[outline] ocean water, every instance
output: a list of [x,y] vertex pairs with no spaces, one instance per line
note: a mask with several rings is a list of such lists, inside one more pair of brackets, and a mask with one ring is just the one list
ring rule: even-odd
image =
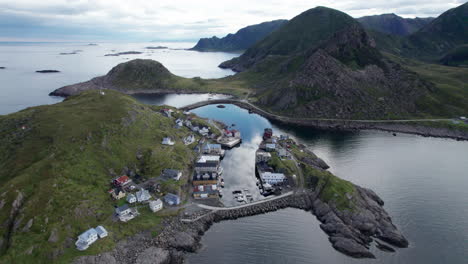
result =
[[[300,142],[305,144],[331,166],[330,171],[343,178],[365,187],[373,189],[385,202],[385,208],[395,223],[410,241],[410,247],[393,253],[387,253],[371,248],[378,258],[374,260],[356,260],[343,255],[332,248],[315,217],[311,213],[295,209],[287,209],[267,214],[214,224],[201,240],[204,246],[201,251],[188,257],[188,263],[400,263],[468,263],[468,142],[459,142],[448,139],[426,138],[418,136],[399,134],[395,137],[389,133],[372,131],[354,132],[330,132],[290,126],[280,126],[236,106],[228,105],[224,110],[212,105],[193,110],[201,116],[219,120],[240,130],[244,141],[240,146],[227,153],[223,163],[227,194],[234,189],[251,189],[255,195],[254,156],[264,127],[273,127],[275,134],[287,133]],[[31,106],[60,102],[61,98],[49,97],[47,93],[61,86],[83,81],[104,74],[117,64],[133,58],[150,58],[160,61],[173,73],[187,77],[219,78],[233,73],[217,68],[218,64],[237,55],[226,53],[203,53],[181,50],[144,50],[146,46],[164,45],[173,48],[188,48],[194,43],[134,43],[126,44],[100,43],[97,47],[84,44],[62,43],[1,43],[0,48],[0,65],[8,68],[0,71],[0,114],[8,114]],[[180,106],[202,100],[223,97],[219,95],[180,95],[136,96],[138,100],[151,104],[165,104]],[[131,50],[144,51],[142,55],[126,55],[118,57],[104,57],[104,54]],[[34,71],[43,69],[55,69],[63,72],[56,74],[39,74]],[[78,49],[83,51],[75,55],[57,55],[62,52],[70,52]],[[227,195],[222,199],[227,205],[236,203]]]
[[[238,55],[233,53],[203,53],[194,51],[182,50],[192,47],[195,43],[100,43],[96,46],[90,46],[86,43],[10,43],[0,42],[0,67],[6,67],[6,69],[0,69],[0,115],[15,112],[27,107],[60,102],[63,98],[47,96],[50,92],[63,86],[89,80],[94,77],[104,75],[117,64],[138,58],[156,60],[162,63],[173,73],[185,77],[218,78],[233,74],[230,70],[221,69],[217,67],[220,63]],[[103,56],[107,54],[120,52],[133,51],[143,52],[144,54],[115,56]],[[152,50],[144,47],[165,45],[171,49]],[[52,73],[42,74],[35,71],[47,69],[57,70],[61,73]],[[69,53],[77,50],[81,51],[76,54],[68,55],[60,55],[60,53]]]

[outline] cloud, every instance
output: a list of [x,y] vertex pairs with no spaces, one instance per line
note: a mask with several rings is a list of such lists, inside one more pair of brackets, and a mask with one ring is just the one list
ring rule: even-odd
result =
[[407,17],[418,17],[436,16],[447,10],[463,3],[461,0],[429,0],[425,1],[415,0],[353,0],[332,1],[328,0],[292,0],[288,1],[278,0],[238,0],[234,1],[190,0],[160,0],[156,1],[140,0],[29,0],[0,0],[0,39],[26,39],[39,38],[44,39],[81,40],[86,41],[85,36],[91,41],[108,40],[146,41],[154,39],[177,40],[193,40],[211,35],[223,36],[248,25],[276,19],[289,19],[310,8],[317,6],[326,6],[344,11],[355,17],[385,13],[394,13]]

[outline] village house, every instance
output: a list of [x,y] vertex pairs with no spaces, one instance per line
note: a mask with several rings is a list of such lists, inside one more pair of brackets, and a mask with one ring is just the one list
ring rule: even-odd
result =
[[116,200],[119,200],[127,195],[126,194],[119,186],[118,188],[114,188],[110,190],[109,189],[109,194],[110,193],[112,198]]
[[179,119],[178,118],[175,122],[176,125],[174,126],[178,129],[183,127],[183,120]]
[[228,137],[240,138],[241,136],[241,135],[240,131],[239,131],[235,129],[230,130],[226,129],[224,129],[224,135]]
[[195,136],[192,134],[190,134],[190,135],[184,138],[183,141],[185,145],[189,145],[195,142]]
[[214,172],[206,172],[200,173],[194,172],[192,182],[194,186],[199,185],[210,185],[217,184],[218,182],[219,177],[218,173]]
[[270,128],[265,128],[264,130],[263,139],[266,140],[272,137],[273,135],[273,130]]
[[220,144],[206,144],[203,148],[203,153],[205,154],[218,155],[222,157],[224,156],[225,152]]
[[169,193],[164,197],[164,201],[168,204],[172,206],[173,205],[179,205],[181,201],[179,196],[171,193]]
[[132,181],[131,180],[128,176],[124,175],[124,176],[119,177],[113,180],[113,184],[117,187],[123,187],[123,186],[128,184]]
[[137,200],[136,196],[133,194],[129,194],[126,199],[127,202],[131,204],[136,202]]
[[194,166],[195,167],[195,171],[199,173],[210,172],[215,172],[219,174],[221,174],[222,170],[222,168],[220,165],[220,157],[218,156],[208,155],[204,155],[199,157]]
[[208,127],[202,127],[198,132],[203,136],[207,136],[209,132],[210,132]]
[[172,109],[164,108],[166,109],[162,109],[161,112],[163,115],[170,118],[172,113],[173,113],[173,110]]
[[189,128],[192,128],[192,124],[190,120],[188,119],[184,121],[184,125]]
[[265,144],[265,150],[268,152],[272,152],[276,150],[276,144],[270,143],[269,144]]
[[138,191],[137,191],[135,196],[136,196],[137,201],[141,203],[142,202],[144,202],[150,200],[152,197],[149,192],[148,190],[142,189]]
[[257,151],[256,154],[256,163],[264,162],[268,162],[271,158],[271,154],[267,152],[261,151]]
[[75,243],[76,246],[78,250],[82,251],[85,250],[98,239],[98,235],[97,231],[93,228],[91,228],[78,236],[78,240]]
[[178,170],[172,169],[164,169],[162,172],[161,177],[164,179],[172,179],[178,181],[182,176],[182,172]]
[[167,145],[171,146],[175,144],[175,143],[170,137],[166,137],[164,138],[163,139],[162,143],[163,145]]
[[260,174],[260,177],[263,182],[273,185],[284,182],[286,178],[285,174],[280,173],[264,172]]
[[149,207],[152,212],[156,212],[161,210],[163,207],[163,202],[159,199],[155,200],[150,201],[149,206]]
[[136,208],[131,208],[127,205],[129,204],[125,204],[121,206],[116,208],[115,211],[116,214],[120,221],[125,222],[126,222],[133,219],[134,218],[139,214]]
[[219,196],[218,186],[215,184],[211,184],[213,185],[199,185],[194,187],[193,192],[193,197],[197,199],[214,198],[218,198]]
[[97,226],[95,229],[97,233],[99,238],[103,238],[108,236],[108,233],[106,229],[102,226]]

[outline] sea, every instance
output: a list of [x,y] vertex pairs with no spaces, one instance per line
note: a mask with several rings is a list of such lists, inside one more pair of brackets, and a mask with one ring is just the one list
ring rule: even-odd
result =
[[[248,189],[255,195],[255,199],[262,199],[255,184],[254,167],[254,154],[260,142],[263,128],[272,127],[275,134],[286,134],[305,145],[329,164],[331,172],[342,178],[375,191],[385,202],[384,207],[391,217],[394,223],[410,242],[409,248],[399,249],[394,253],[381,252],[371,245],[371,251],[376,255],[376,259],[353,259],[334,250],[313,214],[297,209],[286,209],[275,212],[214,224],[202,238],[203,249],[188,256],[187,263],[423,263],[432,264],[447,263],[468,264],[468,142],[401,134],[394,136],[390,133],[374,131],[344,132],[325,131],[301,127],[280,125],[233,105],[226,105],[226,109],[210,105],[193,110],[197,115],[221,121],[241,131],[243,141],[241,145],[227,152],[223,162],[226,194],[222,201],[228,206],[236,203],[229,193],[237,189]],[[194,43],[179,42],[165,43],[98,43],[94,46],[87,43],[0,43],[0,67],[7,67],[0,71],[0,115],[12,113],[32,106],[59,103],[63,98],[47,96],[54,89],[105,74],[117,64],[136,58],[153,59],[163,63],[172,73],[186,77],[219,78],[235,73],[217,67],[221,62],[240,55],[235,53],[187,51]],[[141,102],[158,105],[166,104],[178,107],[212,98],[223,98],[220,94],[170,94],[160,95],[134,96]],[[143,54],[112,57],[104,54],[137,50]],[[170,49],[148,50],[146,46],[168,46]],[[40,74],[36,70],[60,70],[60,73]],[[75,51],[77,54],[59,55]]]

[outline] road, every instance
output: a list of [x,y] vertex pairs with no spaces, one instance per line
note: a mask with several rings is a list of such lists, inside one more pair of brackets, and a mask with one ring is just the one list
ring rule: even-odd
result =
[[214,104],[234,104],[239,106],[253,111],[259,114],[269,118],[275,119],[279,121],[287,121],[291,122],[298,121],[319,121],[342,122],[348,122],[371,123],[389,123],[412,122],[419,122],[426,121],[433,122],[446,121],[450,121],[453,119],[411,119],[389,120],[369,120],[347,119],[341,119],[319,118],[300,118],[288,117],[275,114],[266,111],[252,104],[246,100],[226,99],[218,99],[216,100],[209,100],[196,103],[185,106],[180,108],[180,109],[185,111],[190,110],[204,106]]

